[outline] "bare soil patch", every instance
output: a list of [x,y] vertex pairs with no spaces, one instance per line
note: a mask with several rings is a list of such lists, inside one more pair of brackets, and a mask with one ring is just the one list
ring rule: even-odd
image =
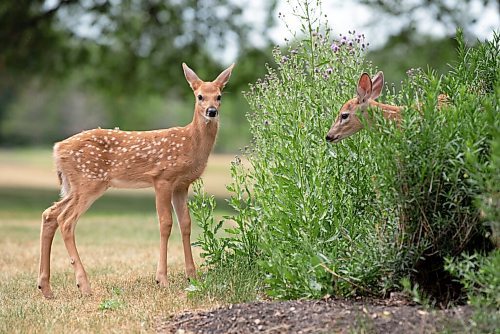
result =
[[471,308],[466,305],[444,310],[428,310],[411,304],[403,299],[378,300],[372,299],[325,299],[321,300],[307,300],[276,302],[257,302],[225,306],[211,311],[199,312],[186,312],[169,319],[157,318],[156,329],[158,333],[196,334],[215,333],[348,333],[354,332],[383,333],[434,333],[446,330],[454,333],[463,331],[472,312]]

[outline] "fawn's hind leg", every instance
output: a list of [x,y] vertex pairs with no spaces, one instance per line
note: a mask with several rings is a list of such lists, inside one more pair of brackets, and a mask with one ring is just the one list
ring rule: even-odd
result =
[[54,204],[43,212],[42,217],[40,237],[40,260],[39,267],[38,286],[45,298],[53,298],[53,295],[50,284],[50,262],[51,248],[54,236],[58,226],[57,218],[68,203],[69,199],[66,197]]
[[57,219],[66,248],[70,257],[70,261],[74,268],[77,287],[83,295],[91,295],[91,287],[77,249],[75,239],[75,229],[78,219],[90,206],[94,201],[102,195],[107,188],[106,184],[98,183],[93,184],[87,184],[85,189],[79,189],[78,187],[72,186],[72,191],[68,196],[69,200],[67,205]]

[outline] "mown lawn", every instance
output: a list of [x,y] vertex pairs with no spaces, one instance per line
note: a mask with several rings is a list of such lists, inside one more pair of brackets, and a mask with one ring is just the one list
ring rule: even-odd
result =
[[[189,286],[184,274],[183,254],[178,227],[174,226],[169,245],[169,269],[170,287],[166,289],[158,288],[154,279],[158,254],[159,235],[152,191],[114,191],[104,194],[78,222],[76,235],[78,248],[91,282],[94,294],[90,297],[81,297],[75,284],[74,276],[65,247],[58,232],[55,237],[52,250],[52,287],[56,297],[54,300],[45,300],[36,288],[38,268],[40,217],[42,211],[58,198],[57,181],[53,175],[50,150],[27,150],[21,151],[0,151],[0,332],[131,332],[152,331],[156,319],[187,310],[210,308],[217,305],[212,302],[189,299],[185,290]],[[213,158],[204,176],[206,187],[210,193],[210,183],[220,188],[213,190],[218,196],[225,193],[223,180],[229,180],[230,156]],[[194,253],[197,266],[201,263],[199,252],[195,247]],[[193,242],[200,231],[193,223]],[[224,214],[224,209],[215,214]],[[222,205],[224,200],[217,200]]]

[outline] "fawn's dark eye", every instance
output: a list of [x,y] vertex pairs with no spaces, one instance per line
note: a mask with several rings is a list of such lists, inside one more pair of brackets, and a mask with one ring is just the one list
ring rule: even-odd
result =
[[343,113],[342,115],[341,113],[341,118],[342,120],[346,120],[349,116],[349,113]]
[[221,99],[221,95],[218,95],[217,97],[217,101],[220,101]]
[[203,99],[203,97],[200,93],[197,97],[199,101],[202,101]]

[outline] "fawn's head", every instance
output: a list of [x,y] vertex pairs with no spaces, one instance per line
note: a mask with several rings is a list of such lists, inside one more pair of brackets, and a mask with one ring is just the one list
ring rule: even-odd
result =
[[366,111],[371,101],[377,99],[383,89],[384,81],[384,77],[383,72],[380,71],[371,79],[367,73],[363,73],[360,77],[357,87],[357,96],[354,98],[346,102],[342,107],[335,121],[332,125],[326,136],[326,140],[330,142],[336,143],[343,139],[352,135],[362,129],[363,125],[356,113],[358,110],[362,112]]
[[200,79],[193,70],[188,67],[184,62],[183,65],[184,74],[194,93],[196,100],[195,112],[198,113],[208,121],[217,120],[221,101],[222,90],[230,78],[234,63],[225,70],[212,82],[205,82]]

